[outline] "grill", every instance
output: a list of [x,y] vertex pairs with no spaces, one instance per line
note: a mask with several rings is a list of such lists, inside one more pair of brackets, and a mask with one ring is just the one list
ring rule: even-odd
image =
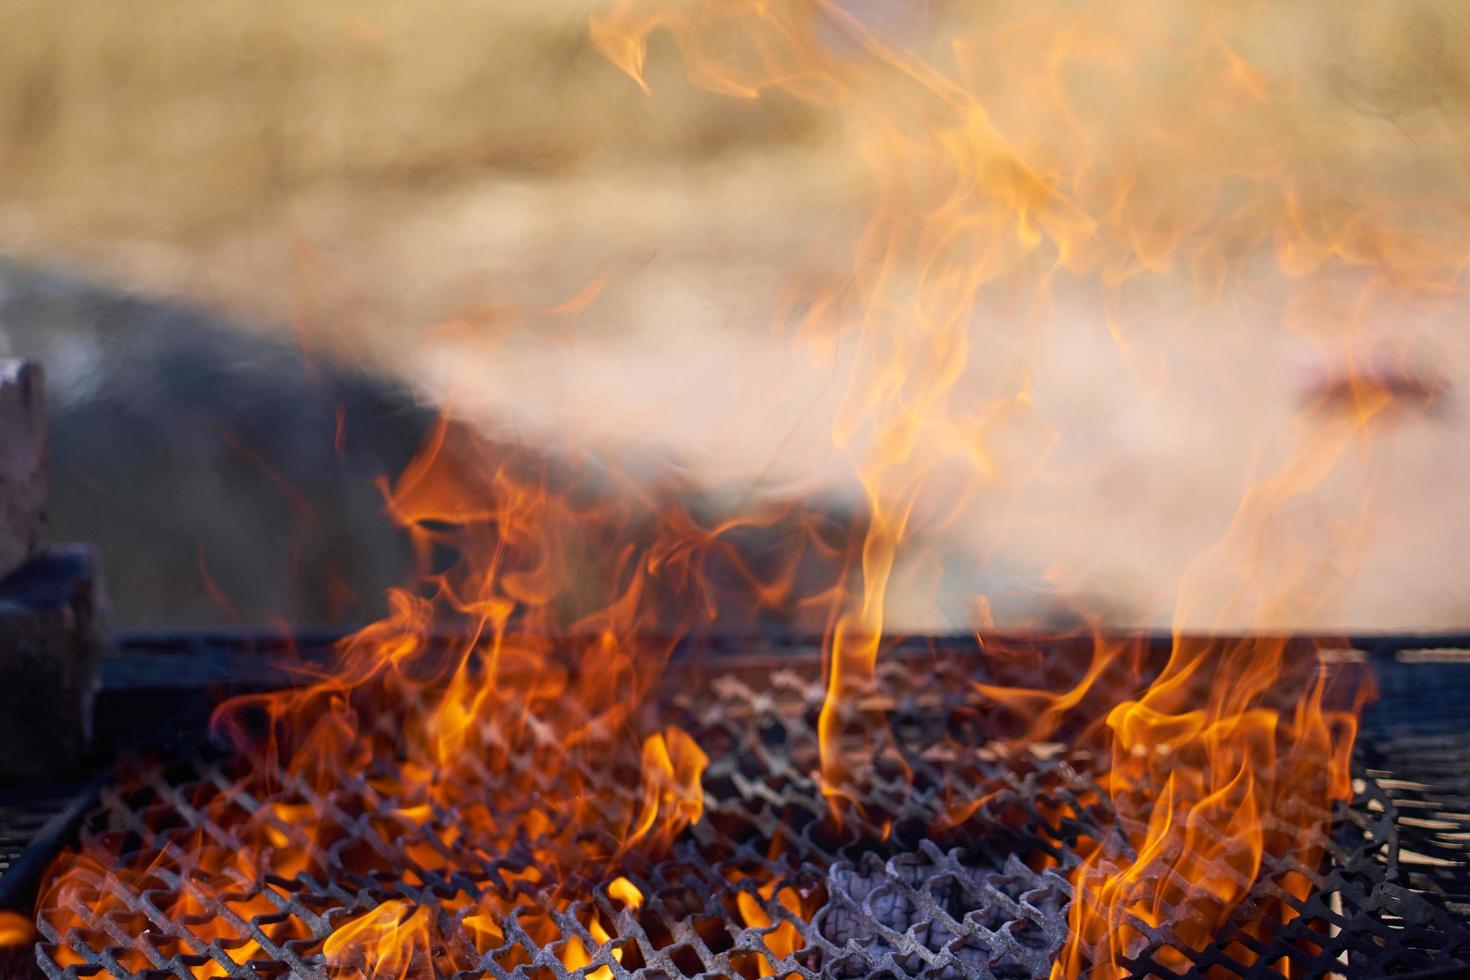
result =
[[[59,909],[41,908],[37,962],[48,977],[321,977],[368,969],[372,962],[334,960],[326,953],[333,933],[376,913],[395,929],[422,931],[411,961],[393,964],[392,975],[675,980],[684,977],[1044,977],[1067,937],[1072,873],[1086,840],[1123,861],[1127,834],[1095,781],[1096,760],[1061,743],[1017,748],[992,740],[992,720],[968,683],[984,668],[969,646],[934,643],[898,650],[883,660],[877,686],[858,708],[881,735],[861,814],[835,825],[816,783],[816,721],[823,694],[819,662],[800,640],[765,640],[751,656],[751,641],[716,642],[672,670],[659,718],[679,722],[708,753],[704,816],[654,859],[619,850],[594,827],[566,838],[533,761],[509,776],[529,792],[508,822],[608,858],[548,880],[537,874],[544,843],[531,831],[491,853],[466,830],[465,813],[447,809],[406,822],[403,801],[381,792],[373,771],[343,772],[329,786],[281,772],[244,771],[234,759],[197,751],[180,722],[147,738],[171,747],[173,759],[134,766],[107,782],[79,834],[83,843],[118,855],[77,898],[80,920],[58,929]],[[1355,799],[1318,830],[1318,847],[1268,856],[1248,898],[1212,943],[1196,949],[1167,927],[1130,923],[1144,938],[1128,966],[1138,976],[1456,975],[1470,965],[1470,784],[1463,775],[1470,744],[1461,723],[1470,692],[1470,665],[1420,639],[1356,643],[1372,663],[1384,698],[1366,716],[1355,766]],[[208,685],[253,688],[280,683],[256,647],[238,638],[152,638],[130,640],[109,664],[101,717],[136,743],[141,718]],[[204,837],[226,853],[239,851],[242,828],[275,835],[302,859],[293,867],[200,867],[190,843]],[[578,775],[593,806],[613,815],[637,809],[637,771],[616,763]],[[1262,909],[1283,902],[1296,912],[1283,927],[1261,930]],[[487,901],[509,912],[492,932],[476,913]],[[306,658],[326,657],[324,639],[300,644]],[[1288,876],[1311,883],[1303,899],[1282,887]]]

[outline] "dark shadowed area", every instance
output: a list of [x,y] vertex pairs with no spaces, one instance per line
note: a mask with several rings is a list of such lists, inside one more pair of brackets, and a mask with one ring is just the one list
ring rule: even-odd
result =
[[378,613],[385,588],[406,579],[409,556],[406,540],[385,514],[375,477],[396,474],[411,457],[434,415],[399,385],[333,364],[306,360],[300,350],[188,307],[137,298],[104,289],[70,275],[0,262],[0,335],[8,351],[36,357],[46,366],[53,483],[50,515],[58,538],[96,543],[104,557],[119,626],[360,622]]

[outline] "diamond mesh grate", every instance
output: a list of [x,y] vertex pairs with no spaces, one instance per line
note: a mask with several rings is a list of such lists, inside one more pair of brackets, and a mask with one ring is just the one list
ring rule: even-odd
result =
[[[517,978],[842,977],[1044,977],[1066,937],[1071,874],[1086,841],[1102,841],[1106,854],[1129,856],[1086,754],[1047,745],[1007,751],[986,739],[961,659],[948,658],[923,669],[887,661],[864,712],[884,723],[862,815],[835,826],[813,777],[822,686],[815,667],[753,660],[671,686],[662,714],[682,723],[708,753],[704,816],[655,861],[633,852],[570,880],[537,881],[537,840],[530,836],[492,854],[454,833],[463,815],[449,810],[405,821],[403,801],[378,793],[373,772],[345,773],[325,791],[289,774],[242,773],[227,759],[140,767],[111,785],[83,833],[84,843],[118,857],[74,897],[79,918],[58,931],[59,909],[42,909],[38,963],[49,977],[324,977],[364,971],[370,964],[329,962],[323,946],[343,924],[390,904],[430,936],[396,975]],[[1360,753],[1358,797],[1320,831],[1322,862],[1306,866],[1296,854],[1270,856],[1232,923],[1205,949],[1193,949],[1169,928],[1130,923],[1146,939],[1131,964],[1139,976],[1381,976],[1470,964],[1463,834],[1470,830],[1470,798],[1438,792],[1456,758],[1440,739],[1420,744],[1370,743]],[[195,857],[202,837],[224,852],[240,850],[239,827],[267,828],[303,857],[298,866],[206,867]],[[637,777],[611,766],[584,776],[598,807],[633,807]],[[565,819],[532,793],[509,819],[534,827]],[[490,933],[475,911],[491,895],[512,912]],[[1284,904],[1296,913],[1284,927],[1262,931],[1263,908]],[[583,845],[610,853],[616,849],[588,829]],[[1312,885],[1304,899],[1282,886],[1291,876]],[[632,882],[644,899],[631,905],[615,880]]]

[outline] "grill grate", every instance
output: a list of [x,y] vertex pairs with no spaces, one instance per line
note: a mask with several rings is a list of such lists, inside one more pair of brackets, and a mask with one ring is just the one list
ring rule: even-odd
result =
[[39,787],[26,785],[20,788],[13,786],[0,787],[0,876],[4,876],[16,861],[22,857],[31,843],[48,823],[64,812],[73,801],[77,792],[76,785],[65,784],[57,786]]
[[[445,832],[461,822],[452,810],[408,823],[397,816],[405,802],[377,793],[372,772],[346,773],[326,792],[288,774],[243,773],[226,758],[141,767],[105,790],[82,838],[119,855],[81,902],[82,921],[58,932],[59,909],[41,909],[40,967],[49,977],[194,975],[321,978],[336,973],[323,952],[325,940],[348,921],[400,902],[404,921],[418,908],[431,938],[399,975],[672,980],[695,977],[1045,977],[1067,934],[1068,882],[1082,839],[1101,840],[1121,859],[1127,851],[1086,754],[1049,745],[1009,751],[986,741],[965,681],[974,664],[946,656],[923,669],[886,661],[866,713],[886,722],[872,782],[860,788],[864,814],[835,827],[811,774],[816,760],[815,723],[823,689],[814,665],[747,659],[672,686],[663,715],[681,723],[709,753],[704,816],[655,861],[628,853],[612,865],[553,883],[532,881],[538,855],[534,838],[488,855]],[[1206,949],[1192,949],[1168,928],[1131,923],[1147,940],[1131,964],[1138,975],[1281,976],[1382,976],[1470,966],[1470,877],[1464,857],[1470,822],[1470,784],[1463,778],[1464,735],[1405,735],[1391,710],[1379,709],[1358,752],[1357,798],[1321,830],[1322,863],[1307,867],[1297,855],[1271,855],[1234,921]],[[237,850],[239,832],[208,815],[226,811],[242,826],[263,823],[314,856],[303,869],[200,867],[189,842],[199,834]],[[603,807],[630,807],[638,781],[616,766],[584,776]],[[492,938],[473,920],[478,901],[491,894],[515,908]],[[1284,902],[1298,915],[1270,935],[1252,927],[1263,905]],[[530,794],[514,820],[557,820]],[[1280,886],[1289,874],[1311,882],[1311,893],[1299,900]],[[612,882],[629,880],[645,898],[635,908]],[[940,819],[958,801],[978,801],[962,818]],[[564,965],[570,943],[584,952],[577,970]]]

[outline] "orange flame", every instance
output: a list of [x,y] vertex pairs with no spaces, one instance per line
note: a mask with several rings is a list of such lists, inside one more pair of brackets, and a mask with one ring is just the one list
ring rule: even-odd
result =
[[[1467,251],[1458,225],[1447,234],[1439,204],[1389,186],[1354,163],[1369,156],[1371,131],[1325,141],[1301,64],[1249,45],[1258,5],[1064,2],[962,5],[943,11],[934,44],[837,0],[669,3],[664,0],[616,0],[593,27],[593,42],[647,92],[651,35],[667,33],[697,86],[743,98],[794,97],[831,112],[834,132],[869,164],[869,178],[855,198],[872,206],[832,287],[812,289],[810,272],[788,298],[805,338],[850,376],[833,437],[853,449],[870,519],[861,557],[862,587],[837,620],[829,645],[829,692],[821,719],[824,784],[836,811],[861,806],[861,777],[873,754],[854,695],[872,685],[893,575],[921,532],[942,533],[971,497],[993,501],[1035,472],[1036,455],[1018,454],[1004,436],[1024,423],[1042,429],[1026,363],[1027,346],[1070,326],[1056,315],[1055,297],[1096,305],[1125,363],[1139,359],[1129,336],[1137,308],[1173,310],[1186,321],[1246,304],[1328,350],[1346,350],[1381,296],[1426,303],[1461,294]],[[1187,945],[1202,945],[1230,916],[1260,874],[1263,854],[1301,850],[1334,801],[1346,797],[1356,706],[1328,710],[1315,651],[1264,637],[1235,642],[1186,640],[1181,636],[1166,667],[1146,689],[1105,705],[1086,731],[1109,748],[1113,766],[1105,783],[1135,856],[1127,861],[1098,848],[1076,875],[1070,944],[1057,964],[1057,975],[1121,976],[1143,937],[1131,922],[1172,924]],[[1350,420],[1309,433],[1296,457],[1247,492],[1234,524],[1180,585],[1175,626],[1275,629],[1327,601],[1366,540],[1369,486],[1359,513],[1321,536],[1340,563],[1327,574],[1300,555],[1269,552],[1267,530],[1331,477],[1350,448],[1370,453],[1370,424],[1394,401],[1433,398],[1426,386],[1356,373],[1323,396],[1352,403]],[[979,689],[1029,721],[1027,738],[1044,739],[1097,700],[1105,678],[1142,677],[1137,645],[1099,640],[1080,680],[1063,692],[982,684]],[[957,467],[970,472],[959,502],[933,503]]]
[[700,777],[708,763],[708,757],[682,729],[671,725],[664,733],[651,735],[644,741],[642,753],[643,789],[643,808],[628,836],[630,844],[653,834],[666,847],[672,834],[698,821],[703,805]]
[[[122,868],[115,840],[59,864],[41,904],[61,932],[83,908],[141,936],[148,924],[107,887],[120,876],[159,899],[162,914],[204,925],[169,941],[195,954],[217,939],[246,957],[261,938],[229,923],[263,917],[270,942],[301,940],[266,879],[329,870],[338,841],[307,798],[329,797],[387,840],[407,839],[412,867],[371,868],[419,886],[426,875],[528,846],[531,858],[503,872],[509,892],[448,899],[438,910],[389,899],[337,923],[322,952],[335,969],[392,977],[472,968],[472,953],[441,944],[442,916],[456,916],[479,953],[502,944],[519,886],[592,879],[627,910],[646,898],[621,866],[634,850],[656,855],[702,815],[704,752],[687,733],[653,718],[649,698],[680,637],[706,624],[742,625],[775,614],[825,630],[829,688],[819,721],[822,784],[835,816],[860,815],[876,745],[864,714],[890,618],[890,591],[924,537],[944,534],[1037,475],[1064,436],[1043,414],[1028,355],[1073,325],[1062,303],[1097,307],[1124,366],[1138,370],[1146,345],[1136,342],[1140,307],[1193,326],[1206,311],[1261,310],[1324,349],[1342,348],[1383,295],[1433,302],[1460,292],[1466,242],[1413,194],[1379,194],[1371,173],[1332,171],[1323,134],[1289,109],[1310,101],[1294,64],[1274,64],[1241,39],[1254,4],[962,3],[944,13],[942,46],[865,19],[837,0],[616,0],[592,25],[592,41],[647,92],[653,32],[670,34],[695,85],[739,99],[797,98],[831,114],[834,136],[869,166],[851,197],[867,210],[838,257],[816,254],[782,307],[800,339],[848,379],[832,436],[852,457],[867,509],[860,548],[836,541],[799,509],[772,508],[709,524],[672,489],[627,482],[582,459],[564,467],[495,445],[445,421],[385,496],[420,559],[420,587],[392,593],[389,616],[345,641],[338,666],[299,690],[231,701],[215,719],[246,765],[236,788],[275,800],[248,813],[227,793],[198,805],[233,843],[173,835]],[[1005,684],[1006,648],[988,647],[998,677],[976,685],[1036,743],[1068,730],[1111,760],[1103,780],[1124,846],[1096,840],[1075,875],[1070,938],[1056,975],[1122,976],[1151,926],[1167,923],[1192,948],[1214,936],[1256,884],[1267,854],[1306,851],[1333,801],[1346,796],[1356,706],[1333,707],[1316,651],[1268,635],[1292,613],[1332,597],[1325,570],[1265,533],[1343,465],[1371,452],[1369,435],[1383,410],[1415,387],[1352,375],[1349,419],[1314,426],[1285,463],[1247,490],[1233,524],[1179,585],[1171,657],[1147,684],[1142,644],[1096,638],[1081,673],[1058,686]],[[794,954],[814,899],[787,885],[732,876],[734,911],[776,959]],[[564,965],[606,980],[622,953],[588,948],[611,939],[612,925],[593,914],[584,937],[562,935],[553,919],[575,896],[517,918],[536,943],[557,942]],[[1334,574],[1356,561],[1367,535],[1371,480],[1360,512],[1318,535],[1336,545]],[[781,554],[751,561],[733,540],[759,528],[782,530]],[[1246,624],[1259,633],[1244,640],[1186,639],[1185,626]],[[601,294],[605,274],[544,316],[573,316]],[[1278,896],[1246,930],[1262,936],[1294,914]],[[118,955],[124,967],[144,970],[163,950],[141,944]],[[827,578],[809,591],[802,569],[815,552]],[[234,918],[199,916],[210,903],[229,905]],[[1178,949],[1153,953],[1165,967],[1188,959]],[[1302,894],[1308,883],[1286,875],[1280,893]],[[979,803],[953,800],[949,820]]]
[[[261,949],[257,938],[207,909],[224,905],[242,922],[277,910],[266,878],[328,873],[341,860],[360,873],[396,874],[409,884],[531,847],[533,862],[499,872],[509,888],[472,901],[460,893],[433,908],[394,898],[335,923],[321,950],[333,970],[400,979],[430,969],[469,970],[475,954],[443,941],[441,915],[455,915],[480,954],[504,944],[504,918],[520,901],[514,882],[554,885],[569,879],[605,880],[608,897],[636,911],[644,895],[617,867],[633,851],[656,857],[702,815],[705,753],[682,728],[656,724],[648,700],[673,649],[690,630],[714,620],[739,624],[742,616],[827,617],[824,584],[813,602],[802,595],[795,571],[821,536],[798,510],[780,508],[707,527],[680,500],[684,488],[639,486],[587,465],[564,466],[479,437],[445,419],[386,495],[391,513],[407,528],[421,563],[422,589],[391,592],[389,616],[343,641],[338,662],[299,689],[238,698],[219,707],[213,723],[244,764],[235,791],[271,801],[246,811],[231,792],[198,803],[210,822],[231,834],[228,848],[197,830],[186,839],[163,833],[130,860],[106,850],[114,841],[59,859],[38,904],[56,933],[80,924],[81,909],[131,922],[137,915],[106,883],[113,878],[169,893],[160,910],[191,922],[184,951],[221,939],[238,961]],[[385,840],[405,840],[408,867],[377,868],[371,855],[331,856],[338,832],[320,809],[322,800],[365,821]],[[780,529],[777,551],[752,562],[734,538],[765,526]],[[548,944],[557,937],[553,920],[523,913],[518,924]],[[305,939],[292,919],[263,927],[273,943]],[[560,947],[569,969],[591,964],[590,952],[573,938]],[[121,951],[128,968],[148,969],[154,947]],[[594,918],[586,927],[599,943],[611,938],[610,925]],[[81,959],[63,943],[57,960],[71,966]],[[225,968],[211,961],[197,975],[220,976]],[[580,896],[565,892],[556,900],[561,911]],[[587,974],[606,980],[606,965]]]
[[36,941],[36,930],[31,920],[17,913],[6,911],[0,911],[0,947],[24,945]]
[[406,901],[388,901],[367,913],[340,925],[325,941],[323,949],[327,963],[332,968],[357,968],[366,977],[407,977],[415,957],[426,958],[429,952],[429,910],[423,907],[413,908]]

